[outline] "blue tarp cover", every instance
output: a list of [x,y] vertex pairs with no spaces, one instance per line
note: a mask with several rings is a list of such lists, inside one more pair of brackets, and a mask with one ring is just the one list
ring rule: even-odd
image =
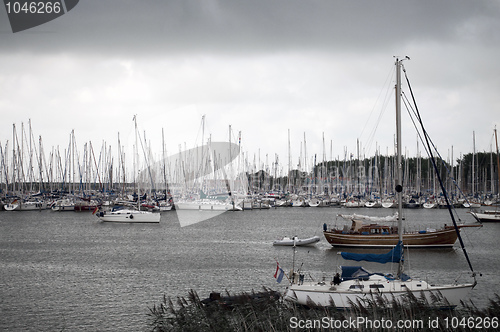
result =
[[342,273],[341,277],[343,281],[347,280],[363,278],[367,278],[374,273],[369,272],[362,267],[360,266],[342,266]]
[[361,261],[365,261],[376,262],[384,264],[388,262],[392,262],[396,263],[403,259],[403,246],[401,241],[400,240],[396,246],[393,249],[387,253],[383,254],[365,254],[342,252],[341,255],[344,259],[350,260]]

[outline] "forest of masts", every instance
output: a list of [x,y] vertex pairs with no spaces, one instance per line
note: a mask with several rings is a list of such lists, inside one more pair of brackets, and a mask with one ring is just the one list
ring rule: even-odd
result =
[[[100,193],[132,193],[138,190],[136,183],[142,170],[148,173],[141,176],[148,179],[141,188],[150,192],[163,191],[178,184],[166,183],[171,179],[163,162],[166,158],[164,148],[156,158],[148,145],[141,140],[133,150],[143,158],[127,156],[118,136],[118,151],[112,151],[112,147],[104,142],[98,149],[89,141],[78,147],[74,131],[70,133],[67,148],[53,147],[46,152],[41,136],[36,139],[29,123],[28,128],[22,125],[20,131],[13,124],[13,136],[11,141],[0,142],[0,192],[2,197],[38,193],[64,192],[84,196]],[[245,152],[242,172],[246,174],[249,186],[247,193],[256,194],[274,192],[316,195],[361,196],[365,198],[391,196],[393,192],[395,177],[395,157],[381,154],[377,151],[373,157],[359,157],[359,151],[355,154],[344,150],[344,157],[327,160],[324,150],[319,158],[315,153],[308,157],[301,149],[299,160],[293,168],[289,154],[287,166],[282,164],[277,154],[270,163],[266,155],[266,162],[255,161]],[[498,195],[498,151],[476,152],[462,155],[453,162],[453,148],[448,160],[437,159],[437,164],[445,186],[452,195],[483,196]],[[430,159],[421,157],[418,152],[416,157],[403,157],[404,183],[405,193],[415,195],[439,195],[441,190]]]

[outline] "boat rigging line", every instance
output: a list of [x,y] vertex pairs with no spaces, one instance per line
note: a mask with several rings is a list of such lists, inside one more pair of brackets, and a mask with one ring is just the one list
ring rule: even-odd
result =
[[[403,101],[407,109],[411,120],[417,132],[418,137],[423,144],[427,155],[429,155],[429,151],[420,133],[413,117],[410,111],[411,110],[417,119],[418,116],[408,100],[406,94],[402,93],[404,97]],[[440,159],[455,187],[456,187],[467,203],[470,203],[466,195],[465,195],[453,176],[444,160],[437,149],[437,148],[429,137],[430,143],[434,149],[437,155]],[[461,221],[461,220],[457,212],[456,214],[457,218]]]
[[474,287],[477,283],[476,278],[476,274],[473,268],[470,260],[464,245],[463,239],[462,238],[453,213],[446,189],[442,181],[441,176],[437,167],[434,155],[431,149],[430,138],[427,132],[424,127],[413,92],[407,75],[406,70],[403,65],[403,70],[408,86],[412,99],[417,119],[421,127],[425,140],[428,150],[429,155],[436,173],[437,178],[441,187],[448,209],[451,218],[456,232],[458,236],[459,242],[470,269],[472,272],[472,276],[474,279]]
[[[391,82],[391,78],[395,77],[395,69],[393,65],[390,70],[382,87],[371,111],[360,134],[360,138],[362,138],[364,133],[367,128],[367,125],[375,122],[375,126],[373,127],[368,135],[367,142],[367,150],[370,151],[376,133],[382,118],[385,112],[390,101],[390,94],[392,90]],[[371,118],[376,106],[381,98],[382,93],[385,89],[385,94],[382,103],[380,112],[377,117],[376,121],[371,121]]]

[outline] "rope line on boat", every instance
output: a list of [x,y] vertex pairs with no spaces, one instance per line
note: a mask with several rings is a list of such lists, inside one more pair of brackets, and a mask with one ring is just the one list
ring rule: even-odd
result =
[[[417,132],[419,138],[423,145],[424,149],[429,156],[430,154],[428,148],[418,129],[418,127],[410,111],[410,108],[416,118],[418,116],[412,106],[410,105],[406,95],[402,92],[404,96],[403,101],[407,109],[411,120]],[[465,196],[456,182],[453,177],[449,169],[441,156],[437,150],[437,149],[429,136],[429,140],[434,149],[442,164],[445,168],[449,177],[451,178],[453,182],[456,187],[465,198]],[[460,217],[454,206],[451,206],[457,218],[461,222]]]
[[363,137],[368,124],[371,124],[375,121],[371,121],[371,118],[377,104],[378,104],[385,86],[385,94],[383,99],[381,103],[381,109],[375,122],[375,126],[371,130],[368,135],[367,143],[366,145],[367,151],[370,151],[378,128],[384,114],[390,101],[390,95],[392,88],[390,85],[391,78],[395,76],[395,68],[391,65],[392,69],[389,73],[379,94],[370,113],[360,134],[360,137]]
[[[403,71],[405,76],[415,109],[416,113],[417,119],[420,125],[428,148],[429,154],[439,182],[453,223],[463,252],[465,256],[470,269],[475,281],[475,273],[468,255],[466,250],[464,244],[462,237],[461,237],[459,229],[455,220],[453,212],[449,201],[447,192],[441,178],[435,159],[434,155],[431,150],[431,146],[429,142],[430,138],[423,124],[410,83],[405,69],[403,65]],[[476,281],[473,283],[476,284]]]
[[[468,200],[466,195],[465,195],[453,176],[452,172],[450,170],[431,139],[429,136],[429,141],[440,160],[442,164],[445,168],[449,177],[452,181],[455,187],[465,199],[465,201],[471,205],[469,200]],[[419,131],[410,111],[410,109],[412,110],[414,115],[418,118],[418,116],[412,106],[410,105],[406,95],[402,92],[404,97],[403,101],[408,111],[409,116],[413,123],[413,124],[417,131],[417,135],[418,135],[420,140],[424,145],[424,149],[429,156],[429,151]],[[458,218],[461,222],[461,220],[459,216],[454,207],[453,208]]]

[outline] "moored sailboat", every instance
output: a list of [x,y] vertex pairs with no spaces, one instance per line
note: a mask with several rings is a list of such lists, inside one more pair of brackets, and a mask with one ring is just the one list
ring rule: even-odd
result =
[[[129,207],[115,208],[110,211],[98,211],[100,207],[96,207],[93,214],[96,214],[100,221],[105,222],[133,223],[160,223],[161,214],[158,212],[143,211],[140,209],[142,204],[142,199],[141,195],[137,195],[137,199],[136,206],[133,205]],[[138,132],[136,116],[134,116],[133,120],[135,125],[136,137],[136,148],[137,146],[138,137]],[[150,166],[148,162],[147,167],[148,172],[150,167]],[[147,194],[142,197],[146,198]],[[141,181],[136,181],[139,183]]]
[[[402,194],[401,129],[401,115],[400,106],[401,87],[400,74],[403,60],[397,59],[396,64],[397,79],[396,92],[397,156],[398,160],[396,188],[399,213],[398,214],[398,243],[390,252],[383,254],[358,254],[342,253],[342,257],[349,260],[378,262],[384,264],[390,262],[397,263],[397,273],[372,273],[359,266],[342,267],[342,274],[337,273],[331,282],[321,281],[304,282],[304,276],[292,270],[290,281],[291,285],[286,290],[284,299],[300,304],[310,306],[333,306],[337,308],[348,308],[361,301],[382,297],[390,302],[397,301],[402,305],[409,294],[419,297],[424,297],[428,302],[437,307],[448,308],[455,308],[460,302],[476,284],[475,275],[460,237],[460,243],[468,262],[474,279],[473,283],[434,285],[422,280],[413,279],[404,273],[404,242],[401,210]],[[445,189],[438,175],[445,199],[448,201]],[[451,213],[457,235],[459,230]],[[433,157],[431,153],[434,168],[437,170]],[[424,129],[425,136],[428,139]]]
[[[471,215],[479,222],[500,222],[500,209],[497,203],[497,207],[493,210],[477,211],[470,211]],[[498,145],[497,131],[495,126],[494,133],[496,145],[497,161],[497,174],[500,174],[500,157]],[[500,188],[500,176],[498,179],[498,184],[497,188]],[[492,202],[488,205],[493,205],[493,200]],[[498,194],[497,197],[498,199]]]
[[194,200],[184,200],[176,202],[175,205],[176,210],[187,210],[208,211],[241,211],[242,208],[234,204],[230,201],[221,201],[210,199],[196,199]]
[[47,204],[43,201],[35,200],[37,201],[20,201],[16,199],[12,202],[4,205],[3,208],[7,211],[37,211],[46,209]]
[[113,211],[102,211],[97,214],[98,218],[103,222],[108,222],[131,223],[160,223],[161,214],[147,211],[143,211],[132,209],[118,209]]
[[56,201],[51,205],[51,210],[60,212],[63,211],[74,211],[75,209],[75,204],[73,200],[68,198],[64,198]]
[[500,211],[498,210],[488,210],[481,212],[473,211],[469,211],[470,214],[479,222],[500,222]]
[[[382,248],[392,248],[399,242],[399,227],[392,225],[381,223],[379,222],[393,222],[397,220],[398,214],[385,217],[375,217],[353,214],[351,215],[338,215],[344,218],[352,221],[351,226],[345,225],[344,228],[334,228],[328,230],[326,224],[324,226],[324,235],[327,241],[334,247]],[[426,228],[421,230],[410,232],[403,232],[403,242],[405,247],[426,248],[453,247],[458,237],[455,227],[446,224],[440,229]],[[458,228],[471,227],[481,227],[481,225],[457,225]]]
[[[371,300],[381,297],[386,300],[404,303],[410,293],[418,297],[425,297],[426,301],[434,306],[441,308],[455,308],[475,285],[470,283],[460,284],[434,285],[419,279],[413,279],[403,273],[395,277],[389,273],[373,273],[368,271],[360,266],[341,266],[341,274],[337,273],[332,282],[328,283],[323,281],[317,282],[294,282],[302,278],[295,273],[292,277],[292,284],[286,289],[285,299],[302,305],[327,307],[334,306],[338,309],[348,308],[360,301]],[[398,259],[391,250],[390,254],[394,259]]]

